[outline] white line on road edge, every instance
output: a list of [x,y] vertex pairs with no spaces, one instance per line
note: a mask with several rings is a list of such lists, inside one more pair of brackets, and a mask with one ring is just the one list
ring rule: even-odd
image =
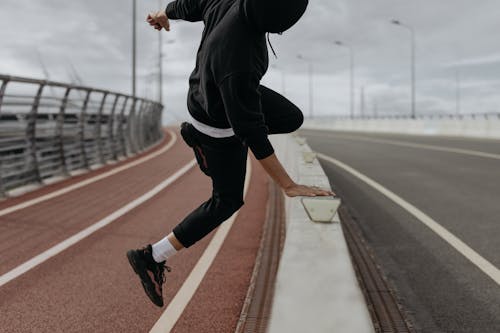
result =
[[192,168],[196,164],[196,160],[193,160],[148,192],[124,206],[92,225],[74,235],[60,243],[38,255],[1,276],[0,277],[0,287],[9,282],[15,279],[28,271],[67,249],[100,229],[110,224],[120,217],[142,204],[156,195],[161,191],[174,182]]
[[164,153],[173,147],[177,139],[177,137],[175,133],[169,130],[169,132],[172,138],[166,146],[155,152],[134,161],[126,164],[94,177],[82,181],[61,189],[10,207],[0,210],[0,217],[14,212],[37,204],[54,198],[75,190],[90,184],[106,178],[123,171],[148,161]]
[[476,252],[461,240],[423,212],[380,184],[349,166],[333,158],[323,154],[318,154],[319,157],[343,169],[364,182],[378,191],[400,206],[419,220],[464,256],[498,284],[500,285],[500,270]]
[[[237,216],[238,211],[220,226],[202,255],[193,269],[177,293],[161,316],[150,331],[150,333],[163,333],[170,332],[182,314],[185,308],[191,299],[219,251]],[[251,163],[247,159],[247,167],[244,191],[245,198],[248,190],[251,173]]]
[[[405,141],[399,142],[390,140],[365,137],[356,137],[344,135],[331,134],[327,134],[327,136],[332,137],[336,137],[345,139],[377,143],[416,148],[455,153],[460,154],[478,157],[494,159],[500,160],[500,155],[496,154],[479,151],[441,146],[422,144],[413,143]],[[313,134],[312,135],[316,136],[320,136],[320,135]]]

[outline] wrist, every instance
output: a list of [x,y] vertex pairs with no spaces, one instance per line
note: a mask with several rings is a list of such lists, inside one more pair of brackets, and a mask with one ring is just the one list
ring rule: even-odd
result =
[[284,190],[287,190],[297,185],[294,181],[290,179],[288,182],[281,184],[281,188]]

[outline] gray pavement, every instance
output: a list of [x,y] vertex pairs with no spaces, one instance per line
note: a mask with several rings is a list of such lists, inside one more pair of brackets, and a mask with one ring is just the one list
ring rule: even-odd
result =
[[[337,132],[301,131],[313,149],[343,162],[384,186],[427,214],[496,267],[500,267],[500,160],[496,159],[369,141],[377,139],[480,151],[495,154],[500,154],[500,141],[488,140]],[[416,218],[374,189],[345,171],[326,161],[321,162],[334,188],[343,198],[358,221],[365,238],[374,251],[383,270],[396,290],[403,306],[407,309],[420,332],[500,332],[500,286],[450,245]]]

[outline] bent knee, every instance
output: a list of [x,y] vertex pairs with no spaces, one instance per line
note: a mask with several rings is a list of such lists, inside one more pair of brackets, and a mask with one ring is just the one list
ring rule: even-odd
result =
[[294,128],[292,131],[292,132],[297,130],[303,125],[304,121],[304,116],[302,112],[298,109],[297,112],[296,116],[296,120]]
[[286,127],[283,132],[289,133],[293,132],[299,129],[303,124],[304,120],[304,116],[300,109],[296,108],[295,112],[293,114],[286,118]]

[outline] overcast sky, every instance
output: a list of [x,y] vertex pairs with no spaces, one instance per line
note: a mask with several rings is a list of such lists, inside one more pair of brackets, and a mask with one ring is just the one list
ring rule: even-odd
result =
[[[500,4],[499,0],[417,0],[311,0],[305,16],[296,26],[282,36],[272,35],[271,40],[279,59],[270,58],[273,65],[262,82],[280,92],[285,88],[285,95],[309,114],[307,62],[296,58],[299,53],[313,64],[314,115],[347,114],[349,110],[349,61],[348,50],[332,44],[336,39],[352,46],[355,54],[356,112],[360,112],[362,87],[364,87],[365,113],[371,113],[375,109],[380,113],[408,113],[410,108],[410,32],[404,28],[390,24],[390,19],[397,19],[413,27],[416,33],[417,85],[417,113],[453,113],[456,109],[457,77],[460,77],[461,113],[500,112],[500,43],[498,37]],[[129,93],[131,89],[131,0],[93,0],[79,1],[57,0],[32,1],[24,0],[0,0],[0,73],[38,78],[46,77],[41,62],[46,66],[50,79],[67,82],[73,81],[70,68],[74,67],[86,85]],[[165,121],[185,118],[187,113],[185,104],[188,76],[194,66],[195,55],[202,31],[202,24],[174,21],[170,33],[164,32],[164,71]],[[169,1],[139,0],[138,19],[139,52],[138,57],[138,94],[144,97],[157,98],[158,32],[149,28],[144,19],[148,12],[165,6]]]

